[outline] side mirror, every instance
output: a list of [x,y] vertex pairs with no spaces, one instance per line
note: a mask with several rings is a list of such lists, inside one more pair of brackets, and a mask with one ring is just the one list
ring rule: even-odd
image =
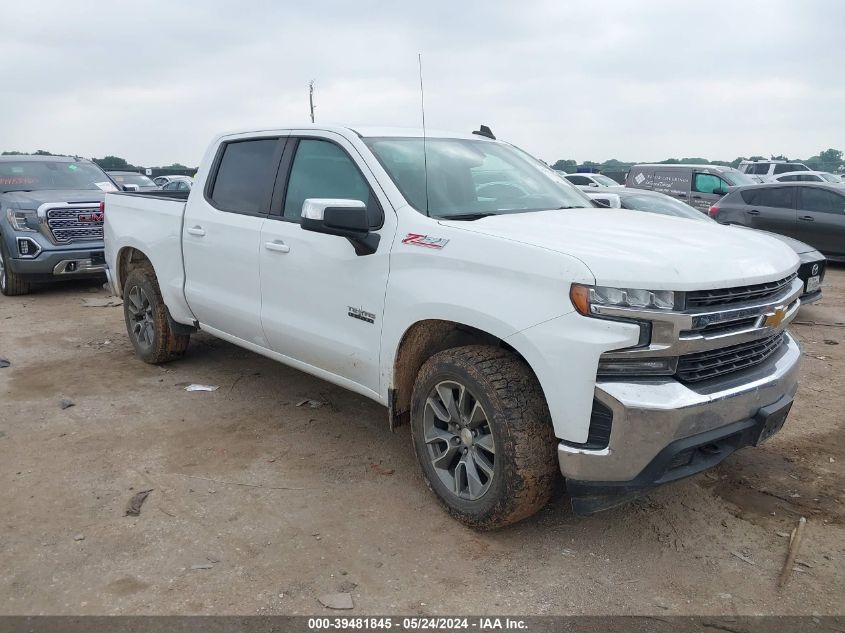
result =
[[301,214],[302,220],[300,227],[304,230],[347,238],[355,249],[357,255],[368,255],[376,252],[380,238],[379,234],[370,232],[366,205],[362,201],[343,199],[325,199],[309,198],[304,201]]
[[598,184],[594,182],[590,182],[588,186],[592,187],[596,187],[600,186]]
[[609,199],[603,198],[594,198],[592,199],[594,203],[601,207],[607,208],[611,208],[611,204]]
[[122,190],[126,192],[137,192],[139,189],[137,185],[133,184],[126,184],[122,185]]

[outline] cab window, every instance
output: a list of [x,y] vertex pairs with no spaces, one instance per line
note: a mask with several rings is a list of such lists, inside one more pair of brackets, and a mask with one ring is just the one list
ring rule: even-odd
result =
[[728,193],[728,184],[718,176],[712,174],[696,173],[693,180],[693,191],[701,193],[722,195]]

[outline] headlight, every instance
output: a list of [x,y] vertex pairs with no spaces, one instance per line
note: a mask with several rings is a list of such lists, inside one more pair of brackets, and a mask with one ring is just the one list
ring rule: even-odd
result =
[[606,358],[601,359],[598,366],[598,375],[607,377],[618,376],[629,376],[633,375],[644,376],[673,375],[676,371],[677,357],[662,357],[660,358],[630,359]]
[[7,218],[12,227],[18,231],[36,231],[33,225],[36,223],[37,218],[35,210],[21,210],[10,207],[6,211]]
[[589,286],[578,284],[572,284],[570,291],[570,297],[575,308],[584,316],[593,316],[593,306],[601,306],[656,310],[674,310],[676,306],[676,297],[674,292],[662,290],[656,291],[626,288],[618,288],[598,286]]

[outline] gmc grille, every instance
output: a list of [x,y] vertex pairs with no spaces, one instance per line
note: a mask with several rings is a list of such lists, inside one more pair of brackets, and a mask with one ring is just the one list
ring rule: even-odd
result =
[[679,357],[676,376],[680,380],[684,382],[696,382],[749,368],[761,363],[778,350],[785,341],[785,332],[778,333],[762,339],[714,350],[683,355]]
[[91,216],[99,213],[99,206],[94,207],[60,208],[47,209],[46,215],[48,227],[55,241],[60,243],[96,241],[102,241],[104,237],[103,224],[102,218],[89,221],[80,221],[80,216]]

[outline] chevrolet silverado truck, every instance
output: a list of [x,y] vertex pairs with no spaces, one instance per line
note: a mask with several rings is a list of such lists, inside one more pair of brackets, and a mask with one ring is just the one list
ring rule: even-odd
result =
[[646,490],[712,468],[737,449],[760,444],[782,428],[796,392],[800,347],[785,328],[800,307],[799,259],[790,247],[765,235],[671,217],[600,208],[530,155],[493,137],[486,127],[474,134],[314,126],[249,131],[215,138],[202,160],[194,188],[186,197],[120,193],[105,196],[106,271],[116,294],[123,297],[126,327],[137,356],[151,364],[181,357],[193,332],[202,331],[373,399],[386,407],[390,429],[407,424],[423,476],[439,501],[455,518],[479,530],[499,527],[527,517],[546,505],[562,473],[575,512],[588,513],[611,507]]
[[33,283],[81,277],[102,276],[105,269],[102,208],[105,192],[118,190],[112,180],[93,162],[75,157],[14,155],[0,157],[0,292],[7,296],[28,294]]

